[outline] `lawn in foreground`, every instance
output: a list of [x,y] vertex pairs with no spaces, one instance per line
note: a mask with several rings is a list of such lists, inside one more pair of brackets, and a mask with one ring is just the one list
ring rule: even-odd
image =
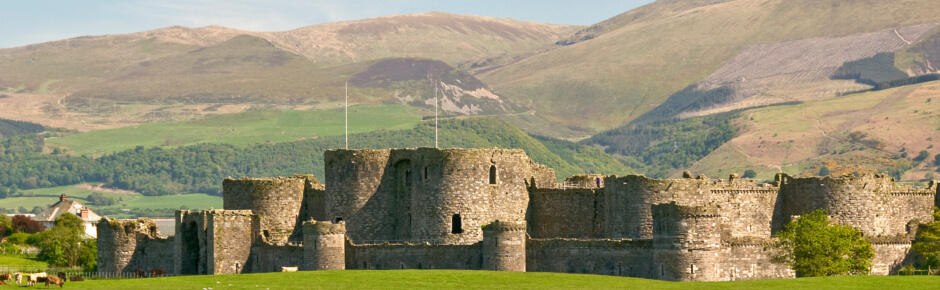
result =
[[480,271],[442,270],[386,270],[374,271],[348,270],[344,271],[307,271],[288,273],[275,273],[179,277],[117,280],[99,280],[67,283],[65,288],[76,289],[222,289],[387,289],[393,288],[426,289],[502,288],[511,289],[603,289],[623,288],[636,289],[844,289],[934,289],[940,281],[937,276],[875,276],[808,278],[727,282],[671,282],[632,278],[592,275],[549,273],[523,273]]

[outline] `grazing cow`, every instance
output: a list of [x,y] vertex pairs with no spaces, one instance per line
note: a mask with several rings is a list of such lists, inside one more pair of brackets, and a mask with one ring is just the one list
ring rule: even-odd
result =
[[79,276],[73,276],[69,277],[69,280],[74,282],[77,281],[84,281],[83,277]]
[[67,273],[61,272],[57,272],[57,277],[64,281],[65,281],[67,277],[66,274]]
[[26,283],[27,287],[35,286],[36,283],[38,278],[39,278],[37,274],[28,274],[26,278],[27,278],[27,282]]
[[284,272],[294,272],[298,271],[298,267],[296,266],[292,267],[281,267],[281,271]]
[[17,284],[22,284],[23,273],[16,272],[15,274],[14,272],[14,277],[16,285]]
[[59,285],[62,289],[64,285],[64,280],[59,278],[60,277],[53,277],[49,276],[51,277],[47,277],[47,279],[45,282],[46,288],[50,288],[49,287],[50,284],[55,285]]
[[0,282],[4,282],[11,279],[13,275],[12,273],[6,273],[4,274],[0,274]]
[[146,276],[146,272],[143,270],[139,268],[138,268],[136,269],[135,270],[135,274],[136,278],[145,278]]
[[159,269],[153,268],[155,269],[151,269],[151,277],[162,277],[166,276],[166,271],[161,269]]

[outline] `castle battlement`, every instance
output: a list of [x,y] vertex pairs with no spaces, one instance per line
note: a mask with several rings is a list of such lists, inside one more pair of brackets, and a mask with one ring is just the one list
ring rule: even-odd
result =
[[224,209],[197,211],[177,210],[175,235],[163,238],[149,220],[102,220],[99,226],[98,260],[101,271],[131,272],[135,269],[163,269],[174,274],[223,274],[279,271],[281,267],[298,267],[302,270],[377,269],[472,269],[588,273],[680,281],[711,281],[794,277],[795,273],[784,265],[771,263],[769,248],[773,234],[794,217],[820,209],[827,210],[833,221],[857,227],[871,240],[876,251],[874,274],[893,273],[911,260],[910,244],[920,221],[929,221],[939,189],[936,182],[924,188],[896,184],[892,178],[882,175],[801,178],[779,173],[771,184],[731,175],[726,179],[713,179],[688,172],[678,179],[655,179],[640,175],[575,175],[557,184],[554,170],[530,160],[524,151],[515,149],[458,149],[410,148],[406,149],[337,149],[324,152],[325,184],[310,175],[267,178],[228,178],[223,181]]

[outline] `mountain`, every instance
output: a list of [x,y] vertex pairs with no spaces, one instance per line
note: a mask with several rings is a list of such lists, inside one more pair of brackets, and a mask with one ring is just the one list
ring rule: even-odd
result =
[[[386,60],[401,59],[418,62],[432,59],[450,68],[440,72],[455,72],[453,65],[486,56],[535,49],[560,40],[582,27],[433,12],[421,14],[389,16],[363,20],[321,24],[280,32],[251,32],[216,26],[198,28],[174,27],[121,35],[87,36],[0,50],[0,92],[10,98],[0,102],[0,107],[14,106],[20,109],[4,117],[81,130],[92,130],[117,127],[147,122],[174,120],[207,114],[203,109],[212,108],[213,113],[238,112],[253,108],[322,108],[341,100],[344,93],[344,82],[354,75],[365,73],[376,64]],[[504,113],[514,108],[472,76],[464,75],[456,78],[438,78],[444,97],[443,110],[455,114]],[[404,89],[414,89],[397,84],[391,87],[370,85],[350,88],[351,101],[359,103],[399,102]],[[432,96],[434,86],[427,82],[419,97],[412,93],[417,105],[432,109],[433,103],[423,104]],[[422,72],[411,84],[427,79]],[[458,79],[472,84],[449,83]]]
[[[870,34],[869,39],[904,43],[888,49],[876,48],[859,49],[857,56],[863,58],[880,51],[895,51],[909,45],[899,38],[908,37],[909,43],[930,34],[933,26],[940,21],[940,14],[932,13],[940,8],[940,2],[928,0],[893,1],[883,0],[852,1],[836,0],[741,0],[728,1],[672,0],[658,1],[622,14],[584,29],[546,49],[535,53],[462,65],[473,68],[479,78],[496,90],[534,109],[537,116],[553,123],[575,128],[599,131],[618,127],[636,119],[665,102],[672,94],[699,83],[707,84],[714,79],[728,80],[760,78],[777,77],[760,73],[776,71],[784,64],[826,56],[826,52],[837,52],[839,46],[850,45]],[[748,73],[740,76],[721,72],[735,72],[753,58],[748,55],[770,61],[739,73]],[[836,97],[835,92],[855,90],[851,81],[834,83],[827,97]],[[818,51],[804,50],[809,56],[786,49],[800,45],[799,40],[803,45],[814,44]],[[751,88],[735,101],[763,92]],[[808,86],[805,96],[826,90]],[[790,72],[799,75],[807,71],[798,69]],[[840,41],[833,40],[853,36],[857,37]]]

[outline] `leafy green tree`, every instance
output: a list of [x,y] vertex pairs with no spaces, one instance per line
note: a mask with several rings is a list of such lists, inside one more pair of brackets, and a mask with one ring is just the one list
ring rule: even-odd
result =
[[915,242],[912,246],[912,250],[926,258],[926,261],[923,266],[931,266],[935,268],[940,265],[940,208],[934,207],[933,217],[934,221],[925,224],[921,224],[918,228],[916,236]]
[[12,219],[8,216],[6,214],[0,213],[0,237],[5,237],[13,233],[12,228]]
[[817,175],[820,176],[829,176],[831,173],[827,166],[822,166],[819,171]]
[[38,206],[34,206],[30,213],[34,214],[38,214],[42,213],[43,209],[43,208]]
[[934,165],[936,166],[940,166],[940,153],[936,154],[938,155],[935,155],[934,161]]
[[748,169],[746,170],[745,170],[742,177],[745,178],[756,178],[757,174],[756,171],[752,170],[753,169]]
[[874,252],[870,243],[858,230],[850,226],[829,223],[826,210],[819,209],[788,223],[783,230],[777,233],[778,240],[773,246],[777,251],[772,257],[774,262],[787,264],[796,271],[798,275],[804,277],[842,275],[848,274],[857,275],[867,274],[871,268]]
[[84,223],[82,219],[70,213],[65,213],[56,218],[53,227],[42,232],[37,235],[37,245],[41,250],[39,258],[53,265],[66,267],[73,266],[84,266],[95,263],[88,261],[89,258],[94,259],[94,254],[88,254],[94,250],[88,247],[94,247],[95,240],[83,241]]
[[913,159],[914,161],[918,161],[918,162],[926,160],[928,157],[929,159],[930,154],[927,150],[923,150],[919,152],[918,156]]

